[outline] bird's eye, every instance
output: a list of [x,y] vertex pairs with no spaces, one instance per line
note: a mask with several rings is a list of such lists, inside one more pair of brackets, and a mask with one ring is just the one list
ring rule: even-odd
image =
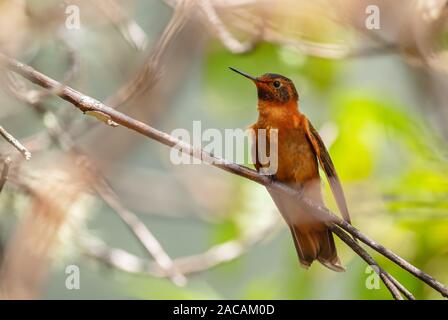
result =
[[279,81],[275,81],[274,80],[273,85],[275,88],[280,88],[281,84]]

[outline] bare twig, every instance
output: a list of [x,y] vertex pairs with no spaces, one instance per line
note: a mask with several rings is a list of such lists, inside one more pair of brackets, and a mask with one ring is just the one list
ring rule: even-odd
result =
[[23,156],[28,161],[31,157],[31,152],[29,152],[27,148],[18,140],[1,126],[0,127],[0,134],[4,139],[18,150]]
[[[58,96],[71,103],[82,112],[91,111],[96,111],[101,112],[107,115],[114,121],[123,126],[170,147],[177,147],[185,153],[201,159],[206,163],[226,171],[240,176],[292,197],[302,205],[304,209],[315,214],[324,221],[332,222],[360,240],[398,265],[429,285],[444,296],[448,298],[448,289],[442,284],[429,275],[425,273],[391,251],[378,244],[363,234],[357,229],[339,218],[327,208],[317,205],[311,200],[304,197],[302,192],[295,190],[280,182],[259,174],[254,170],[248,168],[214,156],[202,150],[195,149],[190,145],[152,127],[144,123],[134,119],[100,102],[69,87],[65,87]],[[21,75],[36,84],[48,89],[60,86],[60,83],[37,71],[31,67],[0,54],[0,60],[5,64],[7,68]]]
[[329,225],[330,229],[343,241],[356,253],[371,266],[373,266],[374,271],[376,272],[396,300],[403,300],[399,289],[391,279],[389,274],[385,270],[381,268],[378,264],[366,251],[349,236],[343,231],[334,225]]

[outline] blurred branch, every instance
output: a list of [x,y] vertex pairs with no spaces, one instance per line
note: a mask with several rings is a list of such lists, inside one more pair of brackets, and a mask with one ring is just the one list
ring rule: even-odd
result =
[[81,65],[79,54],[74,45],[70,40],[70,38],[66,36],[62,30],[60,30],[57,35],[58,39],[62,44],[67,54],[68,60],[68,67],[64,73],[63,78],[61,82],[61,86],[53,88],[52,90],[29,90],[24,83],[8,74],[6,81],[12,82],[13,86],[8,86],[8,90],[15,90],[15,92],[11,92],[16,96],[20,96],[21,100],[27,103],[32,103],[36,104],[53,95],[58,95],[59,90],[66,84],[67,84],[77,76],[80,70],[80,63]]
[[[106,100],[106,104],[114,106],[121,105],[148,90],[155,84],[162,70],[161,58],[175,38],[184,27],[186,23],[197,12],[192,8],[198,8],[203,14],[203,19],[209,24],[225,46],[232,52],[237,53],[247,52],[253,48],[256,41],[251,41],[246,43],[242,43],[233,36],[220,19],[214,8],[214,4],[207,0],[200,0],[196,1],[190,0],[179,0],[175,1],[168,1],[167,3],[174,8],[174,12],[157,43],[151,53],[147,58],[141,69],[130,81],[120,88],[117,94]],[[103,8],[105,0],[97,0],[97,5],[102,4]]]
[[[259,243],[271,234],[279,222],[277,217],[264,227],[259,229],[254,233],[250,235],[244,235],[240,238],[228,241],[214,246],[202,253],[175,259],[174,263],[176,267],[182,274],[186,275],[206,271],[219,265],[236,259],[244,254],[255,245]],[[139,273],[143,274],[148,273],[153,276],[158,277],[167,277],[168,275],[165,270],[155,263],[148,262],[124,250],[109,247],[105,244],[98,240],[81,240],[81,246],[85,254],[119,270],[132,273]]]
[[28,160],[31,158],[31,154],[25,146],[5,129],[1,126],[0,127],[0,135],[9,143],[19,151],[26,160]]
[[2,172],[0,178],[0,193],[1,193],[8,179],[9,172],[11,163],[12,162],[10,158],[11,157],[6,157],[6,158],[3,162],[3,167]]
[[190,9],[194,6],[194,1],[181,0],[176,7],[172,16],[162,35],[151,53],[146,60],[140,71],[113,96],[107,100],[107,103],[112,106],[121,105],[126,102],[145,91],[154,85],[161,71],[161,65],[160,60],[163,54],[169,45],[174,39],[177,34],[181,31],[185,24],[191,11]]
[[58,33],[58,37],[64,46],[67,53],[68,59],[68,67],[64,74],[63,83],[68,83],[78,75],[80,70],[81,65],[81,61],[79,53],[76,48],[74,44],[68,36],[62,31]]
[[[59,92],[59,96],[72,104],[82,112],[94,111],[103,113],[115,122],[167,146],[179,148],[182,152],[200,159],[206,163],[226,171],[240,176],[265,186],[270,189],[292,197],[302,205],[306,211],[312,212],[318,217],[330,225],[337,226],[363,242],[379,253],[383,255],[427,284],[447,298],[448,296],[448,289],[442,284],[429,275],[414,266],[402,258],[377,243],[337,216],[327,208],[316,204],[311,200],[303,196],[303,192],[295,190],[284,184],[274,180],[267,176],[261,175],[254,170],[228,161],[214,156],[200,149],[195,149],[190,145],[152,127],[144,123],[132,118],[100,102],[69,87],[65,87]],[[8,69],[17,73],[34,83],[50,90],[61,85],[60,83],[24,64],[0,54],[0,61],[3,62]]]
[[[274,231],[280,220],[277,217],[265,226],[260,228],[250,235],[243,235],[241,238],[228,241],[214,246],[204,252],[199,254],[175,259],[174,262],[183,274],[188,274],[201,272],[233,260],[241,256],[251,248],[265,239]],[[156,275],[166,277],[165,271],[153,264],[151,267]]]
[[373,56],[396,53],[398,50],[398,46],[392,43],[382,44],[364,48],[357,48],[347,45],[340,44],[322,43],[301,39],[292,39],[284,38],[281,34],[271,31],[269,32],[265,32],[264,39],[267,41],[277,44],[290,47],[299,51],[306,55],[329,59],[357,58]]
[[235,54],[247,53],[249,51],[253,49],[258,40],[250,41],[246,43],[243,43],[236,39],[221,20],[218,15],[211,1],[209,0],[199,0],[199,6],[204,14],[208,24],[213,28],[218,37],[226,48],[231,52]]
[[[244,254],[252,247],[270,235],[279,221],[279,219],[275,219],[268,225],[250,237],[233,240],[214,246],[200,254],[175,259],[174,262],[177,268],[185,275],[205,271],[238,258]],[[143,274],[148,273],[153,276],[158,277],[164,277],[168,276],[165,271],[153,263],[149,263],[130,253],[121,249],[111,248],[98,240],[94,241],[82,241],[81,245],[85,254],[119,270],[131,273]],[[333,231],[361,257],[371,266],[376,266],[375,270],[396,299],[403,300],[400,291],[410,300],[415,300],[414,296],[402,285],[394,278],[379,266],[369,254],[363,249],[350,237],[337,227]]]
[[[381,40],[370,32],[369,35],[374,41],[375,45],[366,47],[356,47],[346,44],[326,43],[322,43],[285,35],[280,31],[276,30],[275,26],[267,20],[253,14],[248,10],[234,22],[239,25],[239,29],[247,33],[251,33],[253,38],[245,43],[239,42],[219,16],[217,9],[226,9],[230,10],[237,7],[255,8],[259,6],[261,7],[265,5],[269,7],[269,1],[265,3],[255,0],[235,0],[231,1],[221,0],[196,0],[197,5],[202,10],[204,22],[211,26],[212,31],[225,47],[231,52],[237,54],[246,53],[254,48],[259,41],[265,41],[294,48],[307,55],[330,59],[355,58],[373,56],[399,52],[399,45]],[[169,6],[176,7],[180,1],[172,0],[164,0]],[[272,6],[276,5],[276,1],[271,1]],[[235,11],[235,15],[241,15],[239,12]],[[259,20],[258,26],[253,22]]]
[[[10,180],[26,194],[29,200],[29,206],[25,206],[26,210],[14,230],[7,243],[3,261],[0,267],[0,297],[4,299],[35,299],[42,295],[44,282],[48,279],[51,262],[60,243],[62,230],[71,223],[69,218],[73,206],[77,203],[85,188],[82,168],[74,167],[72,162],[58,161],[60,162],[49,164],[49,170],[34,183],[25,183],[22,175],[18,181],[13,176]],[[54,180],[55,175],[60,177]],[[70,183],[74,181],[78,183]]]
[[141,51],[145,50],[148,42],[147,36],[145,32],[136,21],[130,18],[127,14],[124,9],[117,1],[113,0],[95,0],[91,2],[113,23],[113,24],[119,31],[122,36],[126,41],[130,45],[137,50]]
[[123,207],[114,191],[111,188],[104,179],[101,179],[94,187],[96,191],[105,202],[118,214],[121,219],[129,228],[143,246],[151,255],[156,260],[156,264],[165,272],[172,282],[179,286],[185,285],[187,281],[185,277],[179,270],[168,255],[164,250],[156,238],[134,213]]

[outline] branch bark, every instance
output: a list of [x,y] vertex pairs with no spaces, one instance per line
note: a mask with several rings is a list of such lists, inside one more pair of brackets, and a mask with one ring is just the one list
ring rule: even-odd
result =
[[31,157],[31,152],[29,152],[27,148],[17,139],[5,129],[1,126],[0,127],[0,135],[9,143],[20,152],[25,159],[25,160],[29,160]]

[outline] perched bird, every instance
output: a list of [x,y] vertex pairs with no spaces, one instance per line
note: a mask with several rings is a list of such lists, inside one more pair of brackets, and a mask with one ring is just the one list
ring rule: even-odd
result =
[[[277,128],[277,157],[277,170],[272,179],[280,181],[298,190],[303,190],[304,195],[319,205],[323,205],[318,164],[319,163],[326,175],[340,211],[344,219],[350,223],[350,218],[341,184],[329,154],[321,138],[306,116],[299,111],[298,94],[292,81],[282,75],[268,73],[258,77],[254,77],[230,67],[230,69],[253,81],[257,88],[258,94],[258,121],[251,126],[255,133],[255,145],[257,150],[259,145],[257,130],[266,129],[266,146],[269,151],[270,137],[269,131]],[[312,213],[305,210],[289,196],[270,190],[270,194],[279,210],[290,228],[300,264],[307,269],[315,259],[332,270],[339,271],[345,271],[338,257],[332,233],[324,222],[315,217]],[[258,172],[265,165],[259,160],[257,151],[255,166]]]

